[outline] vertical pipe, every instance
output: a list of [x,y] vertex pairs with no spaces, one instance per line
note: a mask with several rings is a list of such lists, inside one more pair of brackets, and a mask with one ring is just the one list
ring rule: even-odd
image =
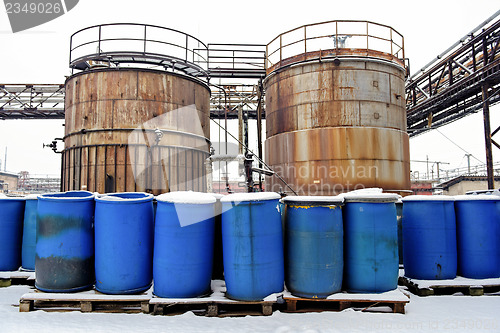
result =
[[98,154],[98,145],[94,146],[95,150],[94,163],[94,186],[93,190],[94,192],[98,192],[97,183],[97,174],[98,174],[97,170],[98,162],[97,164]]
[[494,177],[493,168],[492,149],[491,134],[490,121],[489,109],[488,96],[488,85],[484,84],[482,87],[483,112],[484,129],[485,143],[486,155],[487,175],[488,189],[494,189]]
[[[263,166],[261,162],[263,158],[262,153],[262,79],[260,79],[258,87],[258,94],[257,117],[257,136],[259,168],[262,169]],[[261,192],[263,190],[262,185],[262,176],[259,172],[259,188]]]
[[238,150],[238,154],[243,154],[243,143],[242,145],[244,134],[243,114],[243,109],[241,104],[239,107],[238,105],[238,141],[239,141],[238,145],[239,149]]

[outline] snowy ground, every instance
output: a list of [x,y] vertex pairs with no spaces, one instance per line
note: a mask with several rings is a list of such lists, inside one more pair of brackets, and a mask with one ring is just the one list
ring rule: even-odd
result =
[[0,289],[0,333],[37,332],[63,333],[72,332],[196,332],[387,332],[395,331],[402,332],[419,332],[500,332],[500,319],[498,315],[500,308],[500,294],[488,295],[477,297],[456,295],[452,296],[441,296],[419,297],[411,294],[411,301],[406,307],[406,314],[378,313],[363,313],[349,309],[339,312],[331,312],[300,314],[290,314],[275,312],[268,317],[218,318],[199,317],[190,312],[176,316],[156,316],[144,314],[116,314],[69,312],[45,312],[40,310],[27,313],[20,313],[18,308],[19,300],[22,295],[31,291],[29,286],[12,286]]

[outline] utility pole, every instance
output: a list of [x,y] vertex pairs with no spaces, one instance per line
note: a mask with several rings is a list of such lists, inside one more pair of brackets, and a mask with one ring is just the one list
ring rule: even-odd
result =
[[470,165],[470,156],[471,158],[472,154],[465,154],[466,158],[467,156],[468,173],[469,175],[471,174]]
[[482,87],[483,112],[484,130],[485,141],[486,155],[487,177],[488,185],[488,189],[494,189],[494,175],[492,153],[492,144],[490,122],[489,108],[488,97],[488,85],[484,84]]
[[429,158],[427,154],[426,156],[427,171],[427,178],[429,178]]

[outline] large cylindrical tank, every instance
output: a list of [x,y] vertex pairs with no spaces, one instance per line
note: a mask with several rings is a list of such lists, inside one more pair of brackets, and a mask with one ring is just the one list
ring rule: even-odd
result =
[[389,291],[397,288],[399,269],[397,223],[396,203],[398,195],[387,193],[378,193],[376,194],[346,194],[343,216],[344,224],[344,289],[349,292],[362,293],[373,293]]
[[307,196],[289,196],[283,199],[285,206],[285,281],[288,290],[293,294],[300,297],[317,298],[325,298],[329,295],[340,291],[342,286],[343,266],[343,229],[342,212],[343,198],[335,197]]
[[206,173],[204,162],[209,155],[209,101],[210,91],[207,85],[194,77],[163,71],[124,67],[90,70],[78,73],[68,78],[65,84],[65,131],[62,167],[62,190],[85,190],[102,193],[117,192],[152,192],[156,194],[170,191],[187,190],[205,191],[206,187]]
[[457,241],[458,275],[468,278],[478,279],[495,278],[500,277],[500,241],[499,237],[500,219],[500,197],[495,195],[466,195],[455,197],[455,205],[457,236]]
[[154,233],[153,208],[153,195],[144,193],[115,193],[96,198],[95,217],[95,265],[96,283],[95,288],[102,293],[113,294],[127,294],[139,292],[149,288],[152,281],[153,241]]
[[21,249],[22,243],[23,221],[25,202],[24,198],[12,198],[0,197],[0,271],[13,271],[18,270],[21,265]]
[[37,213],[38,200],[37,195],[30,195],[25,198],[26,202],[24,216],[23,232],[22,249],[22,268],[26,270],[33,271],[35,270],[36,242],[36,235]]
[[412,278],[430,280],[455,278],[457,271],[457,237],[454,204],[454,198],[446,196],[436,196],[416,195],[403,198],[403,209],[402,224],[404,264],[405,276]]
[[[268,64],[267,75],[264,84],[266,91],[266,131],[265,156],[267,164],[275,171],[300,195],[331,195],[359,188],[378,187],[387,190],[406,190],[410,188],[409,137],[407,133],[405,98],[405,78],[406,70],[403,60],[393,54],[398,47],[390,48],[391,43],[387,39],[387,52],[381,52],[370,48],[377,43],[371,32],[362,37],[358,32],[343,31],[335,43],[335,22],[325,22],[326,31],[318,37],[314,35],[322,28],[323,24],[299,27],[281,35],[268,45],[269,59],[273,56],[280,55],[276,61]],[[266,190],[273,191],[287,190],[278,177],[267,177]],[[351,37],[359,41],[363,38],[373,44],[363,45],[364,49],[347,47],[338,41],[343,40],[349,42]],[[384,29],[388,35],[396,36],[396,32],[388,26],[376,26],[373,31]],[[367,22],[360,22],[361,32],[375,24]],[[326,46],[313,49],[323,40]],[[275,49],[271,48],[272,43],[280,45]],[[296,42],[293,38],[303,38]]]
[[50,292],[73,292],[89,288],[93,285],[95,280],[94,267],[94,195],[86,191],[69,191],[69,192],[40,195],[38,199],[38,216],[36,233],[37,237],[35,265],[35,287],[43,291]]
[[228,195],[221,199],[222,205],[222,229],[224,272],[227,291],[226,296],[233,299],[245,301],[258,301],[273,293],[282,292],[284,285],[284,270],[283,239],[281,217],[278,208],[279,194],[270,192],[262,192],[260,193],[237,193]]
[[159,297],[182,298],[199,297],[210,293],[214,250],[214,206],[216,199],[212,194],[186,191],[163,194],[157,197],[157,209],[155,225],[153,266],[154,294]]

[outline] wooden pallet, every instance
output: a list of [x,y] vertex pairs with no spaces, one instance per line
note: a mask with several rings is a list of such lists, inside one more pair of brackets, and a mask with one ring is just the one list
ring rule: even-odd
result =
[[54,311],[72,311],[79,310],[82,312],[110,312],[133,313],[150,313],[149,301],[151,298],[151,294],[145,293],[138,295],[108,295],[102,294],[93,290],[91,291],[70,294],[34,292],[23,295],[20,300],[19,312],[27,312],[35,310]]
[[380,294],[355,294],[339,293],[332,295],[325,299],[295,297],[286,291],[283,297],[286,307],[281,311],[293,313],[315,312],[332,311],[341,311],[350,308],[360,309],[361,311],[378,312],[387,312],[388,307],[392,313],[405,313],[405,306],[409,301],[409,297],[401,292],[397,288],[396,290]]
[[442,295],[452,295],[459,292],[465,295],[476,296],[481,296],[487,293],[493,293],[500,292],[500,279],[491,279],[481,280],[467,279],[459,277],[451,280],[436,280],[436,281],[412,279],[404,276],[399,276],[399,285],[406,286],[410,292],[419,296]]
[[34,286],[35,282],[35,272],[25,271],[20,270],[16,271],[0,272],[0,287],[7,287],[11,285],[23,285]]
[[250,315],[259,316],[268,316],[272,314],[275,301],[264,301],[248,302],[228,300],[213,300],[209,297],[207,298],[179,300],[181,299],[154,298],[150,300],[150,305],[152,308],[152,314],[157,315],[173,315],[183,313],[190,311],[198,315],[203,315],[209,317],[233,317]]

